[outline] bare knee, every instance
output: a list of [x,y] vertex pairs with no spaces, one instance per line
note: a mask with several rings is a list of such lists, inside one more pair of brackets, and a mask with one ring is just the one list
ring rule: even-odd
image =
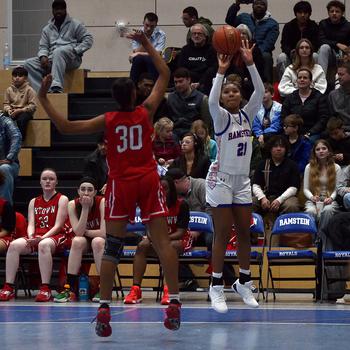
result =
[[44,254],[45,255],[50,254],[51,256],[52,252],[52,241],[49,239],[45,239],[41,241],[40,241],[38,245],[38,250],[39,256]]
[[74,237],[72,241],[71,250],[76,251],[83,251],[86,247],[87,241],[85,237]]
[[99,252],[103,251],[103,250],[105,246],[105,239],[101,237],[96,237],[92,240],[91,245],[93,252]]

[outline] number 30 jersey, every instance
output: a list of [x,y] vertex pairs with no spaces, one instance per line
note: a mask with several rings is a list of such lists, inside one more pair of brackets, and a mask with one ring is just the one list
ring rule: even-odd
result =
[[153,156],[152,143],[153,127],[150,122],[148,112],[144,106],[141,105],[136,107],[134,111],[128,112],[122,111],[105,113],[105,125],[107,145],[107,161],[109,169],[109,177],[115,179],[132,180],[145,175],[152,171],[157,171],[156,162]]

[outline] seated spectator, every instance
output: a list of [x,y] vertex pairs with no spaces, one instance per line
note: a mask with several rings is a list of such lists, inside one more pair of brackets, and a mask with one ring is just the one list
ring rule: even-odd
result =
[[83,53],[92,47],[93,42],[93,38],[82,23],[68,15],[66,8],[66,2],[63,0],[55,0],[52,4],[52,9],[53,17],[45,27],[43,28],[39,45],[39,51],[37,57],[31,58],[26,60],[24,66],[29,74],[29,82],[37,93],[41,84],[42,76],[51,72],[53,79],[50,92],[59,93],[63,92],[64,82],[64,75],[67,70],[77,69],[81,65]]
[[202,142],[204,146],[204,152],[209,158],[211,162],[215,161],[217,153],[217,145],[216,141],[211,138],[209,132],[208,126],[201,120],[197,120],[192,123],[191,130],[191,132],[197,136]]
[[321,66],[315,63],[313,56],[313,48],[311,42],[307,39],[301,39],[297,44],[295,50],[295,57],[293,61],[293,64],[288,66],[285,70],[278,86],[279,92],[282,97],[284,97],[292,93],[298,89],[297,78],[297,74],[300,69],[304,68],[309,69],[312,73],[312,82],[311,87],[314,88],[322,93],[325,93],[327,88],[327,82],[325,74]]
[[40,183],[42,190],[42,195],[32,199],[29,204],[28,209],[28,220],[27,237],[19,238],[11,242],[6,255],[6,282],[4,286],[0,291],[0,301],[8,301],[14,298],[15,294],[14,286],[16,275],[19,265],[19,261],[20,255],[31,254],[29,253],[38,252],[39,266],[41,277],[41,284],[39,292],[36,297],[35,302],[47,302],[51,300],[51,295],[50,282],[53,264],[52,259],[52,255],[56,252],[64,249],[66,239],[66,235],[64,231],[64,226],[67,216],[67,212],[68,198],[60,193],[56,191],[57,180],[57,176],[55,171],[51,169],[44,169],[40,176]]
[[36,109],[36,94],[32,87],[29,84],[27,80],[28,76],[27,70],[23,67],[20,66],[13,69],[12,74],[12,85],[6,89],[5,93],[4,102],[4,106],[3,110],[6,115],[16,121],[18,127],[20,131],[22,136],[22,140],[25,140],[28,122],[33,118],[33,114]]
[[274,89],[272,85],[268,83],[264,83],[265,91],[261,107],[254,119],[252,125],[252,132],[257,138],[261,146],[263,146],[270,136],[281,133],[282,129],[281,120],[281,111],[282,105],[274,100],[273,102]]
[[173,127],[174,123],[167,117],[163,117],[158,120],[154,125],[155,137],[152,143],[153,151],[155,158],[159,165],[166,167],[172,164],[173,161],[181,155],[181,150],[179,142],[173,134]]
[[346,166],[342,170],[339,182],[337,186],[337,193],[338,197],[337,200],[340,205],[341,203],[346,210],[346,211],[350,211],[350,165]]
[[345,131],[350,131],[350,103],[348,103],[350,100],[350,62],[345,62],[338,67],[338,76],[340,87],[337,89],[330,92],[328,100],[331,114],[332,115],[339,118],[343,120]]
[[6,200],[11,204],[13,203],[13,197],[14,184],[19,172],[19,167],[18,154],[21,148],[21,144],[22,140],[21,134],[17,126],[14,121],[0,113],[0,171],[3,173],[5,180],[0,186],[0,197]]
[[305,212],[315,217],[318,221],[318,226],[319,230],[325,229],[333,215],[339,210],[339,206],[335,199],[337,192],[336,190],[341,178],[341,169],[339,165],[335,164],[331,150],[328,142],[322,139],[318,139],[315,143],[313,147],[310,159],[310,163],[306,166],[304,174],[304,194],[306,198],[305,208]]
[[[63,291],[55,296],[54,301],[61,303],[77,300],[78,290],[78,285],[79,273],[83,254],[92,251],[96,268],[97,274],[100,275],[101,264],[105,243],[106,230],[104,216],[104,207],[105,201],[102,196],[97,196],[97,186],[96,181],[92,178],[84,177],[79,181],[78,193],[79,197],[73,200],[68,203],[68,210],[69,220],[73,231],[73,235],[68,259],[67,282]],[[99,292],[91,299],[95,302],[99,302]]]
[[253,211],[263,215],[270,214],[272,222],[279,215],[285,213],[295,212],[299,211],[299,202],[296,196],[300,185],[300,177],[298,167],[296,163],[290,159],[286,157],[288,150],[288,143],[285,137],[281,135],[273,135],[266,146],[269,153],[269,158],[260,162],[254,174],[252,189],[253,193]]
[[320,45],[318,61],[327,76],[329,66],[336,66],[340,51],[339,45],[343,45],[350,46],[350,24],[344,16],[345,10],[345,6],[343,2],[337,0],[331,1],[327,4],[328,18],[324,19],[319,22],[319,31]]
[[[190,28],[194,25],[198,23],[202,24],[206,29],[209,35],[208,34],[209,40],[210,43],[214,32],[214,30],[212,27],[212,22],[208,19],[203,17],[199,17],[197,9],[195,7],[189,6],[184,9],[182,15],[182,20],[185,26],[188,28]],[[190,43],[191,35],[191,33],[190,29],[189,29],[187,34],[186,41],[188,43]]]
[[[236,55],[232,58],[231,63],[226,72],[226,79],[231,76],[239,77],[242,94],[244,100],[249,100],[254,90],[254,89],[250,74],[241,56],[242,55]],[[253,59],[260,76],[263,81],[266,80],[264,74],[264,60],[261,52],[258,46],[256,44],[253,49]],[[217,71],[217,64],[216,62],[206,75],[204,83],[202,90],[205,94],[209,95],[212,85],[213,79],[215,78]],[[251,32],[248,26],[244,24],[241,24],[236,27],[241,33],[242,40],[249,40],[249,47],[252,47],[255,43]]]
[[183,170],[187,176],[191,176],[193,178],[201,178],[205,179],[207,175],[208,170],[211,163],[209,157],[205,155],[202,140],[193,133],[189,132],[190,133],[186,133],[181,141],[181,148],[182,154],[177,158],[173,162],[170,167],[179,168]]
[[[152,76],[152,75],[146,72],[147,73],[142,73],[139,77],[139,79],[136,86],[136,105],[141,105],[151,93],[155,83],[155,81]],[[166,98],[164,97],[157,109],[153,118],[153,122],[155,122],[159,120],[162,116],[167,115],[167,109]]]
[[210,121],[211,119],[208,107],[208,97],[196,89],[191,89],[191,79],[190,72],[185,68],[178,68],[174,73],[174,77],[175,91],[169,94],[167,99],[168,113],[168,117],[174,121],[174,132],[179,139],[182,139],[184,134],[190,131],[192,122],[198,119],[202,119],[207,125],[211,125]]
[[191,38],[188,44],[182,47],[178,60],[178,67],[182,67],[187,68],[190,72],[191,76],[192,88],[197,88],[201,90],[204,84],[206,74],[209,68],[216,64],[216,51],[209,42],[209,34],[206,28],[203,24],[197,23],[190,28]]
[[[9,245],[13,239],[13,233],[15,229],[16,221],[16,217],[15,212],[12,205],[6,200],[0,197],[0,255],[4,254],[7,250]],[[5,179],[4,175],[0,170],[0,185],[4,184]]]
[[300,116],[295,114],[291,114],[284,119],[284,123],[283,128],[289,144],[289,150],[287,153],[287,157],[292,160],[298,165],[299,171],[301,176],[303,176],[305,168],[309,161],[312,148],[312,145],[309,139],[302,135],[303,120]]
[[343,121],[339,118],[331,117],[327,124],[327,132],[329,136],[328,142],[333,150],[334,161],[343,168],[344,167],[350,164],[350,134],[344,130],[344,125]]
[[[149,73],[156,82],[157,76],[158,78],[158,73],[149,55],[141,44],[137,41],[133,40],[132,43],[132,54],[128,57],[131,64],[130,77],[136,85],[139,80],[140,75],[145,72]],[[139,28],[140,30],[144,32],[146,36],[150,41],[155,50],[161,54],[165,48],[166,38],[166,33],[157,27],[158,17],[155,13],[149,12],[144,15],[143,27]]]
[[298,89],[286,97],[284,101],[283,101],[281,114],[283,122],[285,117],[291,114],[295,114],[300,115],[303,120],[304,125],[303,126],[302,133],[309,138],[312,142],[319,138],[320,135],[325,129],[329,114],[329,111],[326,97],[317,90],[311,87],[312,81],[312,72],[306,68],[301,68],[297,73],[297,85]]
[[98,192],[104,195],[106,188],[107,179],[108,173],[108,168],[106,160],[107,147],[107,143],[106,143],[104,134],[101,133],[97,141],[97,149],[87,156],[84,160],[84,164],[83,177],[89,177],[93,178],[96,182]]
[[[173,178],[164,175],[160,180],[166,196],[167,205],[169,210],[167,218],[169,238],[171,242],[172,247],[180,254],[191,249],[192,245],[188,228],[190,213],[188,203],[184,200],[178,198]],[[138,245],[136,251],[133,262],[133,283],[130,291],[124,300],[124,304],[133,304],[140,303],[142,299],[141,283],[147,266],[147,256],[157,256],[152,243],[151,236],[150,238],[147,234]],[[161,302],[162,306],[170,304],[168,288],[165,283],[163,296]]]
[[236,2],[229,8],[225,19],[226,23],[235,27],[241,24],[247,25],[256,41],[257,46],[260,50],[263,56],[265,69],[264,74],[265,80],[272,83],[273,79],[273,60],[272,55],[279,33],[279,24],[272,18],[271,13],[267,11],[267,0],[254,0],[252,6],[253,10],[251,14],[247,13],[236,14],[240,11],[240,0],[236,0]]
[[[315,21],[310,19],[312,11],[311,4],[307,1],[300,1],[295,4],[293,9],[295,18],[285,24],[282,31],[281,44],[282,53],[278,56],[277,60],[278,78],[280,80],[286,68],[294,61],[296,53],[296,48],[298,41],[302,38],[307,39],[310,41],[315,52],[317,52],[319,47],[319,30],[318,25]],[[313,54],[315,61],[317,58],[317,53]]]

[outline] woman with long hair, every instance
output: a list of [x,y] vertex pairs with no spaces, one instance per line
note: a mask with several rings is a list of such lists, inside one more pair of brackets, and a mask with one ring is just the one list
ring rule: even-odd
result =
[[190,132],[185,133],[181,141],[181,155],[172,163],[171,167],[179,168],[183,170],[186,174],[188,176],[195,178],[201,178],[205,179],[207,175],[210,164],[209,157],[204,153],[204,149],[202,140],[196,135]]
[[301,68],[305,68],[309,69],[312,73],[312,87],[316,89],[322,93],[325,93],[327,88],[327,82],[325,74],[321,66],[315,63],[313,56],[313,48],[312,44],[308,39],[304,38],[297,43],[295,53],[295,57],[292,64],[288,66],[285,70],[278,87],[279,92],[281,96],[286,96],[290,94],[294,91],[298,89],[297,82],[297,73]]
[[339,206],[335,199],[336,199],[336,186],[339,182],[341,173],[341,169],[339,165],[335,163],[329,143],[326,140],[320,139],[315,142],[312,150],[309,164],[306,166],[304,174],[304,194],[307,200],[305,204],[305,211],[310,214],[319,219],[319,229],[325,228],[333,215],[339,210]]

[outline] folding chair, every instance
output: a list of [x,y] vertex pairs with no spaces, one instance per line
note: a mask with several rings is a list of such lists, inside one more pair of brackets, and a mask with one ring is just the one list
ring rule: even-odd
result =
[[[252,276],[252,280],[258,281],[258,294],[257,298],[258,300],[261,292],[264,300],[265,298],[263,290],[262,275],[262,267],[264,252],[264,246],[265,236],[264,223],[262,217],[256,213],[252,213],[252,224],[250,228],[251,233],[258,235],[258,240],[257,245],[252,247],[250,258],[250,266],[258,266],[258,276]],[[225,262],[229,262],[233,265],[239,265],[237,254],[237,250],[227,250],[225,254]]]
[[[291,235],[310,234],[312,238],[312,242],[315,242],[315,237],[317,233],[316,223],[313,217],[305,213],[291,213],[280,215],[275,221],[271,233],[267,254],[268,270],[266,290],[266,301],[268,301],[268,294],[270,290],[269,285],[269,281],[271,278],[272,290],[275,302],[276,299],[276,292],[312,292],[315,298],[316,294],[316,285],[317,281],[316,276],[316,268],[317,256],[316,252],[308,247],[308,249],[294,249],[282,247],[272,247],[272,241],[274,236],[288,233]],[[315,266],[315,272],[313,276],[283,277],[273,275],[273,267],[283,267],[286,266]],[[285,289],[275,287],[275,281],[315,281],[315,288],[310,289],[304,288],[299,288]],[[280,269],[280,275],[284,275],[282,269]]]

